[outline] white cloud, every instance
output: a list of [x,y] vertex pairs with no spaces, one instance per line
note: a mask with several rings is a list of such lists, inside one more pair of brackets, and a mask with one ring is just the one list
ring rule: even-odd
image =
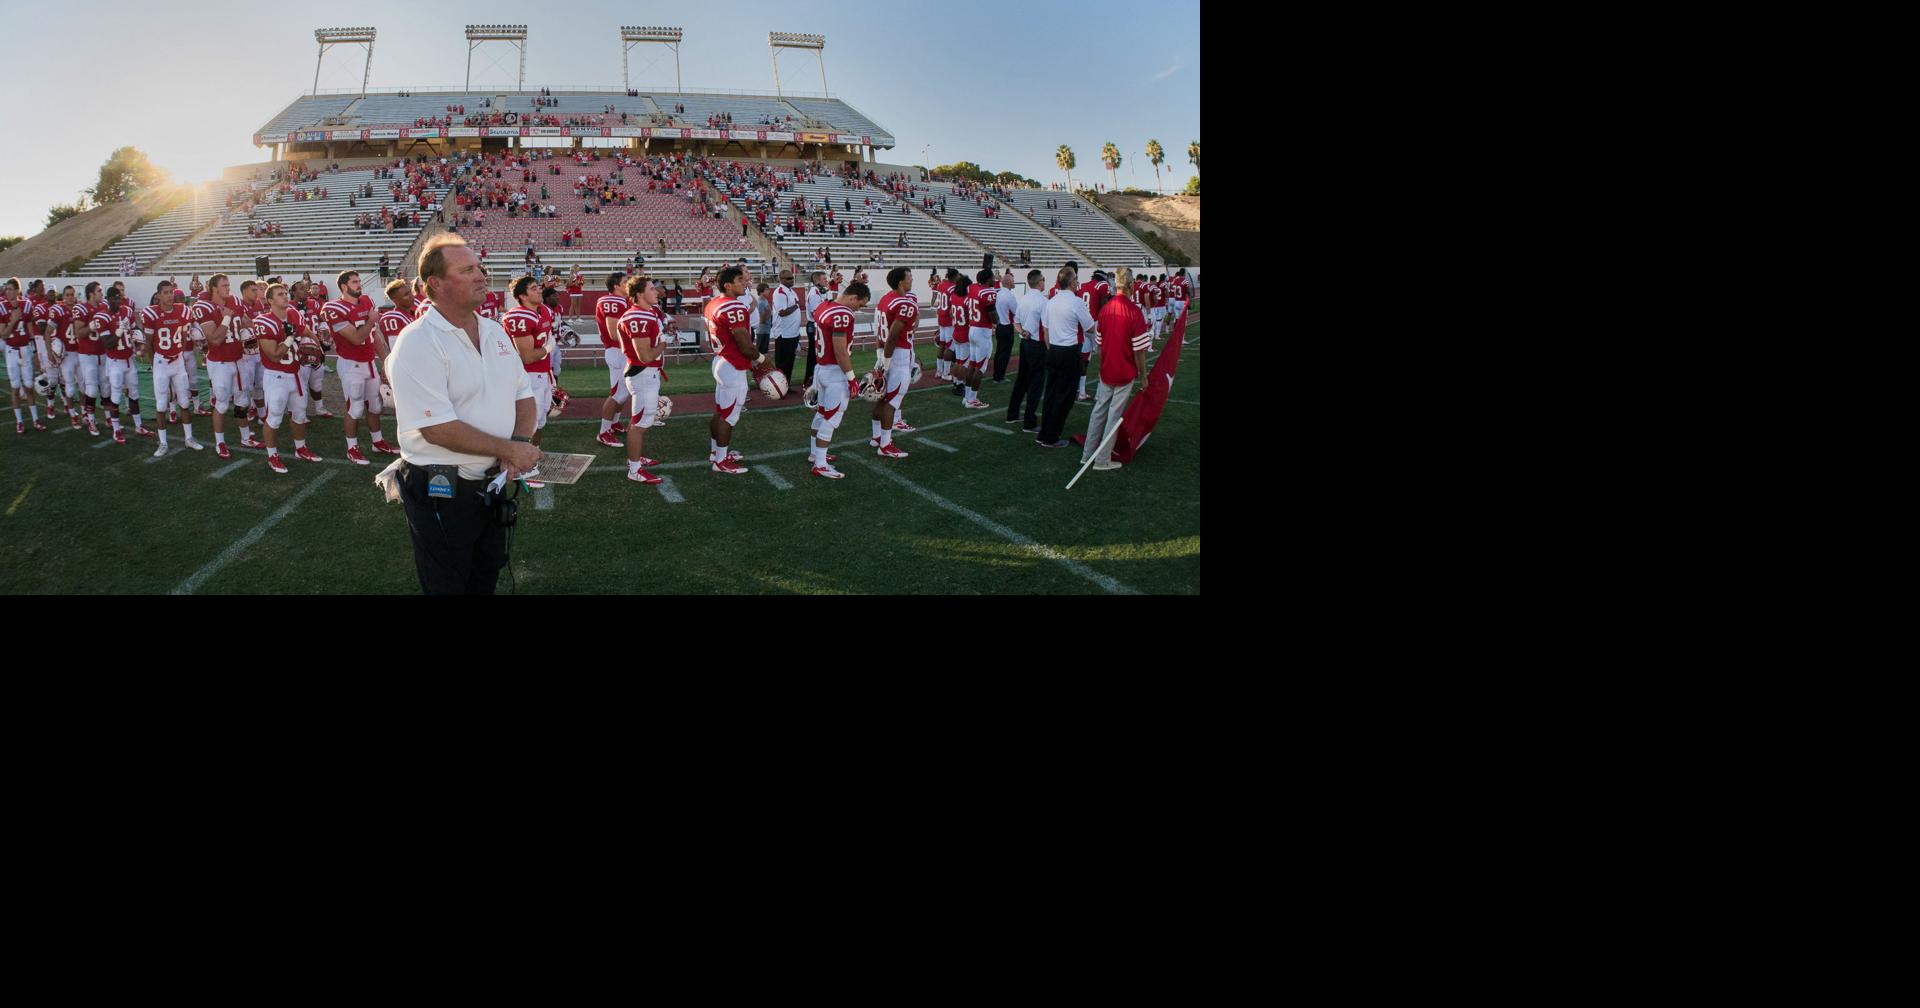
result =
[[1158,81],[1166,78],[1183,68],[1183,64],[1177,62],[1164,70],[1154,75],[1153,80]]

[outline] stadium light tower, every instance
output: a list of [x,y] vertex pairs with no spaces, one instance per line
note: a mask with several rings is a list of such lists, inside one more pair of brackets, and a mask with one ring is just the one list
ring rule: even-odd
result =
[[371,59],[377,30],[371,27],[321,29],[315,30],[315,38],[319,45],[319,57],[316,62],[316,70],[313,88],[316,93],[322,62],[329,47],[337,45],[362,45],[366,47],[365,65],[363,72],[362,96],[364,98],[370,76]]
[[770,32],[768,38],[770,52],[777,95],[781,93],[777,56],[779,49],[803,49],[814,50],[820,61],[820,68],[823,97],[827,90],[824,69],[824,36],[816,34],[805,34],[781,32]]
[[658,43],[668,45],[674,52],[676,71],[676,91],[681,90],[679,45],[682,38],[682,28],[647,26],[648,27],[621,26],[620,32],[623,48],[622,65],[624,86],[630,90],[631,86],[628,76],[628,54],[634,45],[644,43]]
[[469,43],[466,86],[470,91],[471,77],[471,58],[474,49],[487,42],[500,41],[514,45],[519,51],[520,55],[517,90],[524,91],[527,39],[527,25],[484,24],[465,26],[465,37]]

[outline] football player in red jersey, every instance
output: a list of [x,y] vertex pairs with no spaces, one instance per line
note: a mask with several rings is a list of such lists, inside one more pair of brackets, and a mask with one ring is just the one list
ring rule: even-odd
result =
[[630,395],[623,378],[626,369],[625,356],[620,350],[615,330],[618,319],[631,307],[621,291],[627,276],[621,272],[613,272],[607,277],[606,292],[595,303],[594,314],[603,347],[603,356],[609,372],[610,391],[603,405],[598,442],[609,447],[621,447],[621,438],[627,426],[619,421],[619,407],[629,401]]
[[[130,404],[136,401],[138,382],[138,367],[134,359],[136,351],[145,343],[140,326],[140,314],[129,305],[122,304],[121,309],[130,321],[123,329],[116,321],[113,336],[104,338],[105,352],[102,363],[105,370],[102,382],[115,442],[126,444],[121,425],[118,403],[124,393]],[[109,305],[124,299],[124,289],[117,284],[107,290]],[[165,416],[160,415],[155,426],[165,428]],[[149,431],[148,437],[156,436]]]
[[0,334],[4,335],[7,369],[11,391],[11,400],[16,419],[16,434],[25,434],[27,418],[22,415],[21,404],[24,398],[31,415],[33,429],[44,432],[47,428],[39,421],[38,408],[33,397],[34,377],[34,337],[39,332],[34,320],[34,307],[18,294],[18,279],[11,279],[0,290]]
[[[996,319],[996,304],[999,292],[993,271],[983,268],[976,275],[975,282],[962,301],[966,315],[967,337],[965,344],[967,354],[963,400],[965,408],[982,409],[989,407],[977,397],[993,348],[993,329]],[[960,340],[956,332],[956,347]]]
[[[225,273],[216,273],[202,286],[201,294],[188,309],[188,320],[197,327],[207,346],[207,364],[211,396],[215,407],[212,417],[216,454],[224,460],[232,457],[226,441],[225,424],[243,389],[239,372],[244,351],[234,327],[250,325],[247,320],[237,318],[230,306],[230,281]],[[243,423],[242,437],[248,436]]]
[[881,398],[874,404],[872,436],[870,443],[881,457],[904,458],[910,454],[892,445],[894,431],[911,432],[902,418],[895,426],[906,389],[910,385],[913,363],[912,336],[917,323],[918,303],[912,292],[912,275],[906,267],[896,267],[886,275],[891,288],[877,304],[877,320],[881,336],[880,348],[886,357],[885,384]]
[[308,398],[300,384],[299,354],[304,350],[310,355],[318,346],[297,310],[290,307],[288,290],[283,284],[271,284],[267,291],[267,310],[253,320],[254,334],[260,345],[268,410],[262,427],[269,469],[276,474],[286,474],[288,470],[279,455],[277,428],[290,409],[297,458],[312,462],[323,461],[306,446]]
[[246,406],[241,442],[243,447],[263,448],[265,443],[253,438],[251,424],[265,415],[263,367],[257,339],[251,322],[265,310],[264,299],[265,283],[250,278],[241,285],[241,297],[230,325],[242,348],[239,372],[243,400]]
[[616,322],[616,334],[628,365],[624,379],[629,388],[632,407],[632,424],[627,434],[628,479],[645,484],[656,484],[663,481],[646,469],[659,463],[643,454],[645,432],[656,424],[660,388],[664,378],[663,368],[665,318],[657,309],[660,293],[658,282],[646,277],[633,277],[626,283],[625,295],[631,306]]
[[516,306],[499,320],[520,356],[534,394],[535,406],[535,427],[530,441],[538,448],[552,403],[553,389],[549,359],[553,345],[551,326],[541,312],[542,288],[532,275],[524,275],[515,279],[510,290]]
[[715,355],[712,367],[715,380],[715,414],[710,423],[710,458],[712,471],[730,474],[743,474],[749,470],[739,464],[742,456],[730,448],[731,434],[743,410],[749,387],[749,373],[755,382],[769,369],[769,357],[757,350],[751,331],[748,310],[740,300],[747,287],[746,273],[741,267],[731,266],[720,271],[718,295],[708,300],[703,309],[708,328],[708,338]]
[[[297,282],[291,294],[293,308],[300,316],[302,324],[320,344],[323,350],[333,350],[333,334],[325,325],[323,319],[324,302],[319,297],[315,286],[308,280]],[[309,412],[313,418],[335,418],[323,402],[323,382],[326,371],[323,356],[317,363],[299,365],[301,383],[310,401]]]
[[869,290],[856,281],[830,301],[817,307],[814,314],[817,348],[818,397],[809,448],[813,476],[838,480],[845,476],[832,466],[833,457],[828,453],[834,431],[844,419],[847,405],[858,390],[858,381],[850,377],[854,312],[868,304]]
[[371,464],[358,449],[358,422],[365,417],[374,450],[380,451],[385,443],[379,427],[383,404],[380,379],[374,364],[376,347],[373,336],[376,320],[372,317],[373,301],[364,293],[358,272],[349,270],[338,274],[335,284],[340,296],[322,307],[322,323],[335,337],[336,367],[346,401],[348,416],[344,422],[347,459],[359,465]]
[[502,292],[489,289],[477,311],[478,315],[498,322],[502,318],[504,303]]
[[76,325],[74,332],[76,337],[69,353],[78,356],[77,367],[83,405],[83,418],[90,437],[99,435],[94,418],[96,403],[102,392],[101,359],[106,343],[124,335],[130,319],[127,307],[119,301],[117,284],[110,302],[97,281],[88,284],[87,316],[84,325]]
[[77,338],[76,327],[85,327],[91,309],[77,300],[74,287],[67,285],[63,290],[58,310],[50,314],[47,337],[42,348],[43,371],[56,378],[72,427],[80,427],[79,411],[76,405],[79,359],[71,352]]
[[945,280],[931,283],[938,327],[936,341],[936,377],[950,381],[952,377],[953,345],[953,326],[951,292],[954,285],[955,271],[949,268]]
[[[408,281],[395,278],[383,288],[390,305],[381,312],[374,336],[384,399],[391,401],[392,392],[387,370],[387,364],[393,342],[404,329],[418,317],[412,288]],[[398,448],[382,440],[375,443],[375,449],[384,453],[398,454]]]
[[[194,413],[186,372],[194,352],[188,330],[189,320],[186,308],[174,302],[175,286],[170,280],[159,284],[157,303],[140,310],[138,326],[145,337],[143,357],[150,365],[155,393],[157,417],[163,413],[179,419],[186,448],[197,451],[204,448],[193,436],[192,424]],[[165,457],[168,447],[167,429],[162,424],[158,431],[158,446],[154,456]],[[123,377],[114,381],[115,398],[123,384],[132,385]],[[127,365],[124,373],[136,377],[130,359],[119,363]],[[113,418],[115,433],[119,435],[119,422],[116,414]],[[110,397],[109,410],[117,414],[117,408]],[[124,436],[115,439],[124,444]]]

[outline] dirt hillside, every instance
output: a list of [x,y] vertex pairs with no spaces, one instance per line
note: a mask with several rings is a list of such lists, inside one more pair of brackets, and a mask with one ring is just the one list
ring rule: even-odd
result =
[[102,206],[68,219],[0,253],[0,276],[43,277],[60,264],[80,255],[90,256],[123,237],[147,214],[165,212],[191,192],[185,186],[163,186],[141,193],[128,202]]
[[1111,194],[1101,196],[1102,207],[1118,219],[1139,230],[1151,232],[1187,254],[1196,265],[1200,262],[1200,196],[1183,196],[1145,197]]

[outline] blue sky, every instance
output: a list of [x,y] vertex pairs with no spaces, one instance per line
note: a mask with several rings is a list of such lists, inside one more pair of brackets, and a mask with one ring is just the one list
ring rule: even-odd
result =
[[[620,87],[619,24],[670,24],[684,28],[680,72],[688,90],[704,87],[773,91],[767,31],[823,33],[829,90],[894,132],[899,146],[879,155],[887,163],[932,164],[964,160],[1050,182],[1062,180],[1052,152],[1066,142],[1078,156],[1075,180],[1106,180],[1098,150],[1109,139],[1123,150],[1118,184],[1152,188],[1153,174],[1140,151],[1154,137],[1167,149],[1162,182],[1179,187],[1194,173],[1184,151],[1199,135],[1199,3],[1195,2],[1077,4],[983,0],[963,6],[913,1],[887,5],[751,2],[706,4],[672,17],[598,0],[570,0],[537,17],[521,5],[342,2],[285,9],[221,0],[174,8],[97,0],[66,0],[57,9],[0,0],[0,22],[10,27],[8,106],[14,128],[0,201],[0,235],[37,234],[49,205],[73,200],[116,146],[138,146],[182,182],[210,180],[225,166],[264,160],[250,134],[314,83],[316,27],[377,27],[371,88],[461,84],[468,56],[462,29],[468,22],[528,24],[527,86],[584,85]],[[518,59],[511,48],[496,43],[474,53],[474,86],[512,87]],[[672,55],[660,46],[639,46],[630,55],[635,88],[672,89]],[[87,42],[78,65],[71,45],[22,45],[16,28],[45,17],[80,30]],[[328,53],[320,89],[359,87],[363,49],[343,46]],[[819,90],[819,69],[811,53],[789,50],[780,55],[781,82],[791,90]],[[163,21],[151,20],[156,9],[178,12]],[[955,30],[960,10],[969,28]]]

